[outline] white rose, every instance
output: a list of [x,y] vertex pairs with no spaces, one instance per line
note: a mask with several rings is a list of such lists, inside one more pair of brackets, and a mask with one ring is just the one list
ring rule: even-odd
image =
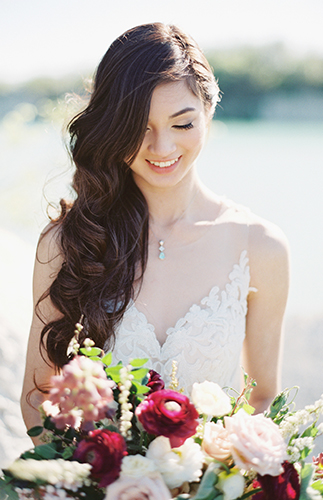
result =
[[216,488],[223,492],[224,495],[223,500],[234,500],[242,496],[244,489],[245,485],[245,481],[239,470],[235,468],[230,470],[230,474],[223,470],[218,476],[219,479],[216,485]]
[[148,475],[152,472],[156,471],[156,467],[154,462],[146,457],[138,454],[136,455],[130,455],[123,457],[121,468],[121,476],[126,476],[136,478]]
[[199,413],[201,413],[218,417],[229,414],[232,409],[230,399],[224,392],[219,385],[213,382],[205,381],[202,383],[194,383],[192,389],[191,398]]
[[160,436],[151,442],[147,451],[146,457],[153,461],[161,474],[167,486],[171,489],[181,486],[186,481],[190,482],[194,481],[198,481],[202,473],[203,459],[203,454],[199,445],[191,438],[187,439],[181,447],[171,449],[169,439],[163,436]]

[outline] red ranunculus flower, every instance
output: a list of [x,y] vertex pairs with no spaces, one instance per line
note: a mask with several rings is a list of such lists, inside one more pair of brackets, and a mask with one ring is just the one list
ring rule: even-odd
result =
[[253,483],[254,488],[261,487],[263,491],[258,493],[253,496],[253,500],[298,500],[300,495],[300,486],[298,474],[293,464],[286,462],[283,463],[284,472],[278,476],[263,475],[265,476],[258,475],[257,480]]
[[149,380],[147,384],[146,384],[150,389],[151,390],[147,393],[148,395],[160,390],[163,390],[165,386],[164,382],[161,377],[156,371],[150,369],[149,374]]
[[105,487],[113,482],[119,477],[122,459],[127,453],[125,440],[120,434],[104,429],[97,429],[89,433],[89,436],[82,440],[78,445],[72,458],[82,463],[88,463],[92,465],[91,474],[93,478],[99,481],[99,487]]
[[151,434],[164,436],[169,438],[170,442],[172,448],[181,446],[187,438],[195,434],[198,423],[198,413],[194,406],[186,396],[177,392],[170,390],[160,390],[149,395],[136,409],[136,415],[146,431]]

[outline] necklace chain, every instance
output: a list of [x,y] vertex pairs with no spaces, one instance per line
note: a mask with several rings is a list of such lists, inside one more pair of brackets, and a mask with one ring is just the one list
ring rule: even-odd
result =
[[[158,243],[158,247],[159,253],[158,257],[160,260],[164,260],[166,256],[164,250],[165,252],[165,238],[161,239],[157,238],[151,226],[150,227],[151,231]],[[193,202],[197,194],[197,189],[189,203],[178,218],[176,219],[168,233],[166,237],[166,240],[170,236],[174,229],[176,225],[183,217]]]

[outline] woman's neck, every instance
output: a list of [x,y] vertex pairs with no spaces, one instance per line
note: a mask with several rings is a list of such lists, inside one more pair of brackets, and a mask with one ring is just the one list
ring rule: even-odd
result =
[[202,186],[197,176],[193,177],[186,182],[182,182],[178,185],[170,187],[159,189],[152,186],[138,186],[141,190],[146,199],[148,205],[151,223],[160,227],[169,227],[176,223],[179,219],[188,219],[192,217],[195,211],[195,204],[202,192]]

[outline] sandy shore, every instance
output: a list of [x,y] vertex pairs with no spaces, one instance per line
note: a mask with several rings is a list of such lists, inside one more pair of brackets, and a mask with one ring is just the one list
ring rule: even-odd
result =
[[31,447],[32,443],[26,433],[25,427],[21,416],[19,402],[24,370],[25,356],[32,309],[32,272],[35,249],[13,233],[0,229],[0,313],[0,450],[0,467],[4,467],[12,461],[23,451]]

